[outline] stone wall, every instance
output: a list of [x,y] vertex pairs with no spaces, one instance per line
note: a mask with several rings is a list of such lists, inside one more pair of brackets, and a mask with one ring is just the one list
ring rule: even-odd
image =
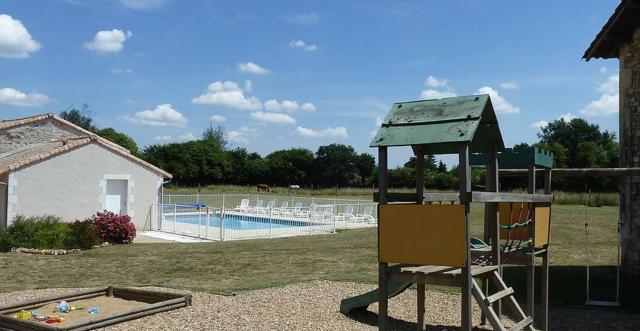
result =
[[[621,167],[640,167],[640,28],[633,35],[632,41],[620,48],[620,121]],[[620,211],[623,224],[620,229],[620,233],[622,249],[622,273],[627,280],[638,279],[640,275],[640,176],[622,179],[622,189]]]

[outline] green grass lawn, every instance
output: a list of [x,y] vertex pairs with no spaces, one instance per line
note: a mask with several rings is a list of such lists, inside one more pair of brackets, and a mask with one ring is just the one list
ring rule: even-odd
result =
[[[320,279],[373,283],[377,281],[376,243],[376,228],[341,231],[335,234],[273,239],[197,244],[136,244],[107,247],[64,256],[47,256],[0,252],[0,291],[57,287],[87,287],[103,285],[156,285],[212,292],[230,293]],[[551,290],[552,299],[563,302],[584,301],[584,269],[585,261],[584,206],[553,206],[551,263],[552,267]],[[602,266],[615,266],[616,224],[618,209],[614,207],[589,208],[592,237],[592,263]],[[474,232],[481,231],[482,205],[473,205]],[[523,284],[524,273],[515,268],[507,273],[507,278]],[[613,275],[610,267],[602,267],[606,274],[603,279]],[[595,287],[605,290],[607,284],[603,283]]]

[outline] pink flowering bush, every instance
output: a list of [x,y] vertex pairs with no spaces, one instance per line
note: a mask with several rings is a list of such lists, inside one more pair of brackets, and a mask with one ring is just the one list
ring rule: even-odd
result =
[[110,243],[121,244],[131,243],[136,235],[136,228],[128,215],[120,215],[106,210],[102,212],[99,212],[90,219],[94,230],[103,240]]

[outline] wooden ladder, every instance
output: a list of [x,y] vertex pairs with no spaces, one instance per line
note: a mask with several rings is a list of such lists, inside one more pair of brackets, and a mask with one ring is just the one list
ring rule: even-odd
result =
[[[483,313],[492,326],[494,330],[507,331],[513,331],[526,329],[531,331],[535,331],[532,317],[526,315],[513,295],[514,290],[506,285],[497,271],[493,271],[489,276],[490,279],[494,284],[497,291],[493,294],[486,296],[474,278],[472,282],[473,283],[472,294],[478,303]],[[504,298],[507,305],[517,316],[521,320],[510,328],[506,328],[496,313],[492,304]]]

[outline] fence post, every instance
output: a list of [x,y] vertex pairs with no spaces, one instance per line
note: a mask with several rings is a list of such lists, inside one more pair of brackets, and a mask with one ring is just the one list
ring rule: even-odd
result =
[[272,238],[272,209],[270,209],[269,216],[269,237]]
[[198,217],[198,238],[201,238],[201,227],[202,219],[201,208],[199,207],[197,207]]
[[206,239],[209,239],[208,234],[208,230],[210,223],[210,207],[205,207],[206,209],[206,220],[205,235]]
[[224,225],[225,221],[225,215],[224,210],[221,215],[220,226],[220,240],[223,241],[225,240],[225,229]]
[[177,215],[177,204],[174,204],[174,228],[173,232],[175,235],[176,231]]
[[222,195],[222,207],[223,211],[225,209],[225,205],[226,197],[224,193]]

